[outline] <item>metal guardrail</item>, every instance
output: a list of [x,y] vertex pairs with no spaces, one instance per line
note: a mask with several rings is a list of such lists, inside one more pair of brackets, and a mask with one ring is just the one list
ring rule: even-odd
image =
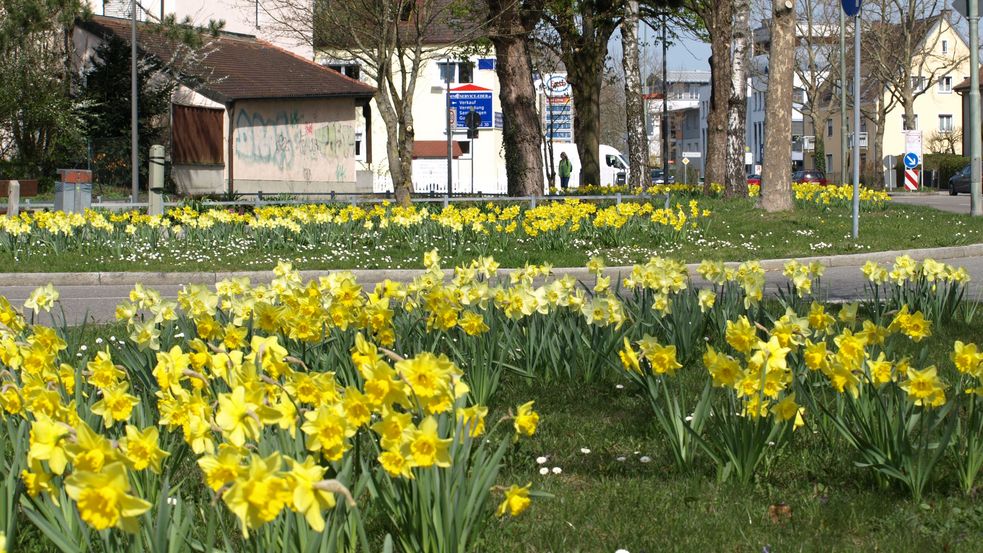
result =
[[[433,197],[423,196],[410,198],[412,203],[429,204],[441,204],[446,207],[454,203],[521,202],[530,204],[530,208],[534,208],[541,202],[561,201],[569,199],[586,200],[613,200],[617,205],[627,200],[656,200],[664,197],[666,209],[670,206],[671,194],[649,195],[650,194],[628,195],[618,193],[609,195],[569,195],[523,196],[519,197],[495,195],[473,196],[443,196]],[[254,200],[216,201],[204,201],[200,204],[207,207],[252,207],[286,205],[326,204],[346,204],[350,205],[375,204],[386,202],[394,203],[395,199],[380,196],[376,197],[356,196],[332,199],[321,193],[319,197],[313,197],[309,199],[275,200],[261,199],[260,195]],[[121,210],[146,209],[150,206],[147,202],[95,202],[91,204],[91,209]],[[54,210],[54,202],[39,203],[26,201],[22,205],[22,210],[48,209]],[[163,204],[165,208],[180,207],[186,203],[169,201]],[[0,202],[0,207],[6,205]]]

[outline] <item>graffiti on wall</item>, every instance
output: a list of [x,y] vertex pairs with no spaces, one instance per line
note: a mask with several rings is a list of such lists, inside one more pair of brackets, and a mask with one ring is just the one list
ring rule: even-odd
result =
[[[238,164],[237,176],[267,180],[290,180],[343,182],[353,180],[355,139],[354,122],[350,120],[334,120],[315,109],[267,109],[248,107],[238,110],[235,122],[235,150]],[[253,175],[244,174],[239,171],[250,171]]]

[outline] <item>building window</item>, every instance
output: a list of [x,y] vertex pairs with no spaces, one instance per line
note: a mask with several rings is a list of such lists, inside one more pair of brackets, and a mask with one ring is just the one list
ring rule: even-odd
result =
[[902,117],[903,130],[918,130],[919,126],[918,125],[918,115],[915,113],[913,122],[914,124],[913,126],[909,127],[905,118]]
[[833,135],[833,121],[830,117],[826,121],[826,135],[831,138]]
[[953,131],[953,116],[950,114],[939,114],[939,124],[938,131],[946,133]]
[[344,64],[328,64],[327,67],[352,79],[359,80],[360,76],[360,68],[359,64],[348,63]]
[[926,82],[926,77],[917,76],[915,77],[911,77],[911,85],[913,93],[919,93],[925,90]]
[[949,51],[949,45],[948,40],[943,39],[941,42],[941,46],[942,52],[943,54],[947,54]]
[[860,132],[862,133],[866,133],[867,131],[867,120],[863,118],[861,118],[860,127]]
[[355,159],[359,161],[365,161],[365,155],[363,145],[363,132],[356,132],[355,137]]
[[833,154],[826,154],[826,158],[825,169],[826,173],[831,172],[833,165]]
[[463,83],[473,83],[473,75],[474,65],[470,62],[462,62],[458,64],[458,71],[459,77],[458,82]]
[[438,62],[439,76],[441,82],[455,82],[456,70],[456,63]]
[[793,104],[805,104],[805,89],[797,87],[793,89]]
[[938,92],[944,94],[948,94],[952,92],[952,77],[947,75],[940,78],[938,84]]

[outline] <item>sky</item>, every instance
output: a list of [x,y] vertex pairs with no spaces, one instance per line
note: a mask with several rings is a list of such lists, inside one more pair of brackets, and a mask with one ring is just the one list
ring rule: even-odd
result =
[[[710,53],[710,46],[690,36],[681,35],[669,46],[667,66],[668,70],[709,70],[708,60]],[[640,26],[639,37],[642,50],[640,54],[643,80],[648,73],[647,68],[652,67],[661,57],[661,45],[659,41],[661,30],[657,32],[644,24]],[[620,32],[616,31],[609,42],[609,54],[612,64],[620,67],[622,53]],[[654,69],[662,70],[660,66]]]

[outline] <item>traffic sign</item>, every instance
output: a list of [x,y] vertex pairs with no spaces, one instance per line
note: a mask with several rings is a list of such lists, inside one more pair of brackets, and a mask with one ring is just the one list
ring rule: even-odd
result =
[[912,191],[917,191],[919,178],[917,169],[905,168],[905,174],[904,185],[907,190]]
[[[971,0],[954,0],[952,3],[953,8],[964,17],[968,17],[968,2]],[[983,0],[977,0],[980,7],[977,13],[983,14]]]
[[451,108],[455,110],[454,127],[467,127],[466,116],[472,110],[481,117],[479,128],[492,128],[493,122],[493,91],[489,89],[470,84],[455,88],[450,90],[449,99]]
[[845,14],[849,17],[854,17],[858,15],[861,8],[861,0],[841,0],[842,7]]
[[905,167],[909,169],[913,169],[919,166],[920,162],[919,155],[913,152],[907,152],[904,157],[903,160]]
[[682,162],[684,165],[688,165],[690,163],[690,159],[687,157],[686,157],[682,159]]

